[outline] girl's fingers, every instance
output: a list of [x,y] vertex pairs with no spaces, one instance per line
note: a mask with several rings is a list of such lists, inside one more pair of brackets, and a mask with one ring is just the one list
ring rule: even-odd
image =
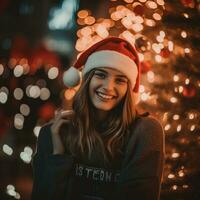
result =
[[65,110],[61,112],[61,116],[62,118],[66,118],[71,116],[75,113],[74,112],[73,110]]

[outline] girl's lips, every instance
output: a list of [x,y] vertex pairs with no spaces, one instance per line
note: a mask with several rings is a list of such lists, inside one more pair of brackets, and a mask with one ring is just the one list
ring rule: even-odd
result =
[[107,95],[103,93],[97,91],[95,92],[98,98],[102,101],[106,101],[106,102],[114,99],[116,97],[112,95]]
[[106,99],[112,99],[116,97],[115,95],[108,94],[98,91],[96,91],[97,95],[102,97]]

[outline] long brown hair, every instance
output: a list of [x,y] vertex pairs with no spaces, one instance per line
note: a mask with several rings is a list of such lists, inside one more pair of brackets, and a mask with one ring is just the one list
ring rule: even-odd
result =
[[99,128],[97,123],[96,125],[95,114],[95,110],[93,106],[89,97],[89,84],[95,70],[92,70],[84,76],[81,86],[75,95],[72,108],[73,108],[75,114],[72,120],[72,125],[74,126],[68,127],[67,133],[63,133],[62,135],[65,147],[69,148],[69,152],[76,156],[85,156],[86,154],[89,160],[95,151],[95,157],[102,158],[105,163],[109,162],[110,158],[113,158],[116,154],[120,152],[120,148],[122,147],[125,136],[129,133],[129,126],[132,124],[136,117],[136,111],[130,83],[128,81],[128,88],[125,96],[123,100],[111,111],[105,124],[103,124],[100,128],[104,127],[102,131]]

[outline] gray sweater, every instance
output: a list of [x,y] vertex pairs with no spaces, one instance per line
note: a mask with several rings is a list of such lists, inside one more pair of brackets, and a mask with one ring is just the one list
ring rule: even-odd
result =
[[163,130],[159,122],[155,119],[151,117],[141,117],[133,124],[131,133],[122,157],[116,159],[118,164],[110,168],[99,166],[88,162],[84,163],[74,158],[70,154],[56,155],[52,155],[53,148],[50,128],[51,124],[48,124],[42,127],[38,139],[36,152],[33,158],[33,179],[32,200],[104,200],[158,200],[160,197],[160,191],[164,160],[164,137]]

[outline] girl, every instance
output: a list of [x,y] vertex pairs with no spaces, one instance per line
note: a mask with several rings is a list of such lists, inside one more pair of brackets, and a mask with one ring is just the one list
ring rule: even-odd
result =
[[[144,114],[140,116],[136,109],[136,102],[139,85],[140,65],[135,48],[125,40],[115,37],[109,37],[95,44],[86,50],[77,60],[74,66],[67,71],[64,75],[64,80],[65,84],[72,87],[79,83],[80,86],[73,100],[72,110],[63,111],[61,110],[56,113],[54,121],[42,127],[38,138],[37,149],[33,159],[34,183],[33,182],[32,200],[38,200],[42,199],[53,200],[130,200],[158,200],[160,195],[161,177],[162,177],[164,157],[164,139],[162,127],[157,120]],[[80,73],[78,71],[82,66],[82,79],[81,84],[77,77]]]

